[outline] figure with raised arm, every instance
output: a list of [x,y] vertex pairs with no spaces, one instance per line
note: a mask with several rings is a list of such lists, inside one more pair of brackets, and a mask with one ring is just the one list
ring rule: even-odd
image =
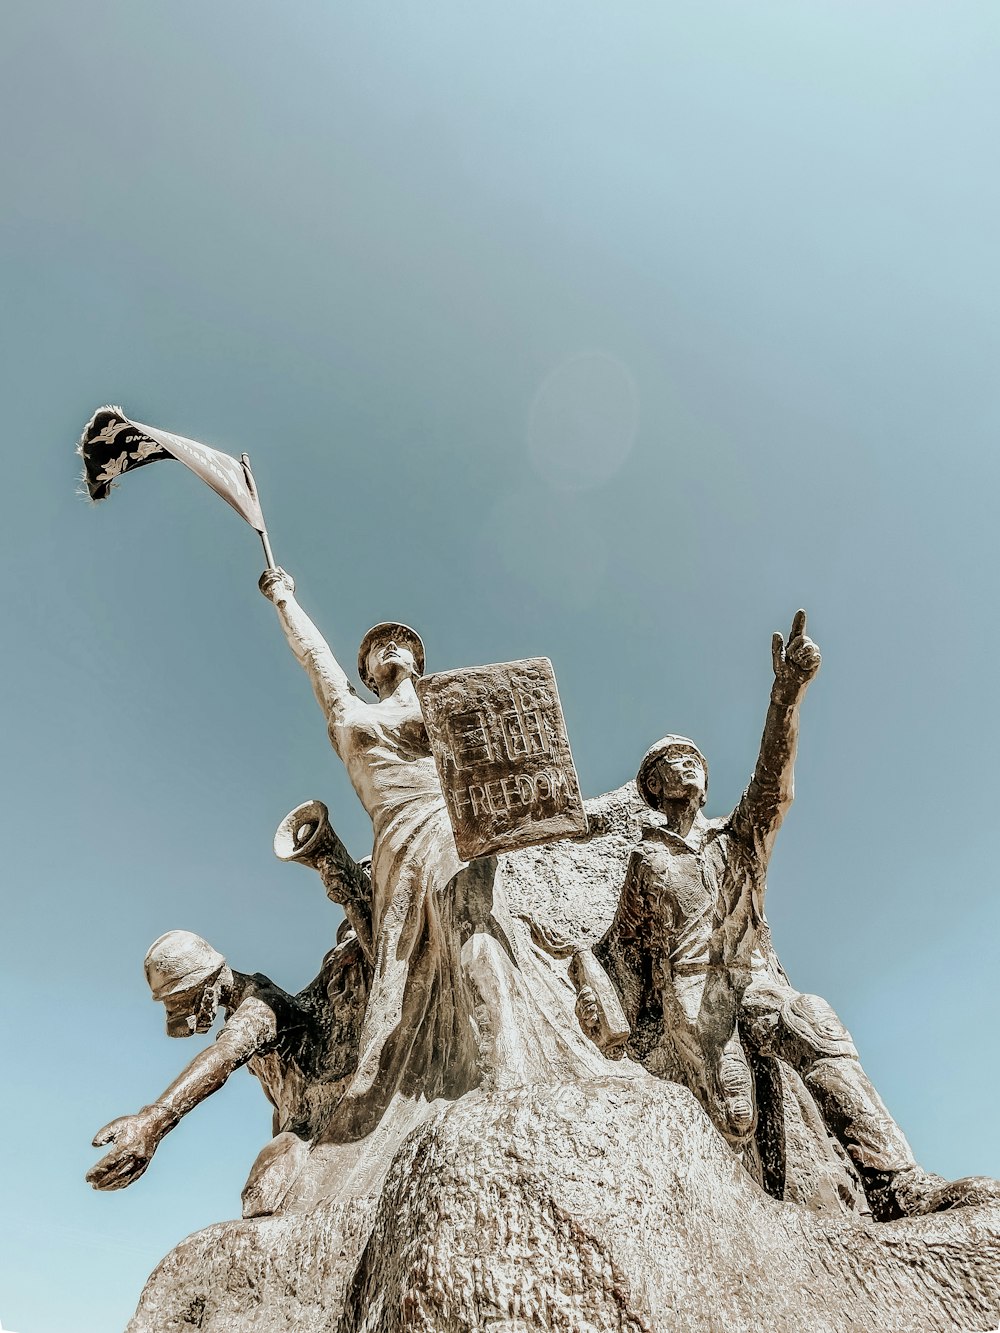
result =
[[625,1012],[640,1043],[654,992],[660,1012],[648,1027],[658,1033],[659,1050],[642,1052],[646,1062],[691,1087],[723,1135],[738,1149],[748,1145],[757,1122],[754,1079],[743,1041],[759,1054],[776,1056],[795,1070],[857,1170],[876,1218],[889,1219],[1000,1197],[998,1183],[979,1177],[951,1183],[917,1166],[910,1146],[863,1070],[850,1034],[824,999],[795,991],[775,958],[763,914],[766,871],[780,825],[791,804],[801,699],[820,666],[820,652],[806,633],[806,613],[796,613],[787,645],[779,633],[772,640],[774,680],[757,763],[751,781],[733,813],[710,821],[702,813],[708,786],[708,763],[693,741],[673,734],[660,739],[645,755],[636,780],[647,807],[640,846],[631,855],[618,912],[599,952],[625,997]]
[[326,1133],[329,1139],[361,1138],[375,1127],[395,1093],[429,1100],[458,1097],[481,1081],[472,996],[461,962],[462,944],[492,913],[493,860],[464,863],[459,857],[414,684],[424,669],[424,646],[415,631],[399,623],[381,623],[367,632],[360,646],[357,665],[361,680],[378,696],[374,704],[361,700],[317,628],[295,601],[293,580],[278,568],[262,575],[260,588],[273,604],[292,650],[308,674],[326,721],[328,736],[372,822],[374,836],[371,867],[371,946],[374,960],[371,996],[362,1028],[358,1070]]
[[560,975],[550,956],[536,946],[524,922],[513,919],[494,857],[461,860],[415,685],[424,668],[424,647],[415,630],[397,622],[380,623],[364,634],[357,657],[358,677],[378,697],[374,703],[360,699],[324,639],[295,599],[293,580],[276,568],[261,575],[260,590],[274,604],[291,649],[308,674],[325,719],[329,739],[373,825],[370,891],[371,993],[360,1036],[358,1070],[318,1143],[343,1144],[366,1137],[380,1122],[397,1096],[409,1103],[392,1111],[397,1128],[404,1126],[420,1103],[455,1099],[476,1087],[497,1088],[604,1073],[611,1066],[601,1051],[614,1035],[573,1011],[581,986]]

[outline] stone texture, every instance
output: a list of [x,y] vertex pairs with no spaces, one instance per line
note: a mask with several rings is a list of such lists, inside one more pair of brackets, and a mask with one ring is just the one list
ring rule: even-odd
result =
[[993,1329],[1000,1323],[1000,1207],[986,1206],[885,1224],[830,1218],[769,1198],[744,1172],[687,1090],[645,1077],[468,1096],[440,1112],[410,1135],[394,1158],[380,1197],[327,1205],[312,1213],[213,1226],[184,1242],[154,1272],[127,1333],[282,1333],[292,1330],[338,1333],[525,1333],[550,1329],[583,1333],[722,1332],[846,1333],[858,1329],[905,1333]]
[[467,861],[586,832],[586,819],[552,666],[546,657],[437,673],[417,681],[416,688],[460,857]]
[[[888,1224],[826,1214],[773,1199],[753,1182],[687,1090],[647,1075],[629,1061],[606,1065],[617,1076],[467,1095],[455,1102],[424,1106],[422,1123],[386,1117],[380,1146],[365,1164],[331,1161],[327,1179],[342,1192],[281,1216],[217,1224],[183,1241],[152,1274],[127,1333],[293,1333],[466,1333],[526,1333],[530,1330],[758,1333],[762,1329],[839,1333],[864,1329],[903,1333],[993,1329],[1000,1325],[1000,1207],[983,1205]],[[600,938],[614,914],[617,884],[636,839],[639,797],[630,784],[587,805],[603,836],[500,857],[500,873],[513,906],[586,947]]]

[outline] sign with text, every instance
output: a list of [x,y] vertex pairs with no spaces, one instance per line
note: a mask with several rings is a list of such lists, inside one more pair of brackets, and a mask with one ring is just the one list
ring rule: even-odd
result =
[[459,854],[465,860],[540,844],[585,833],[587,822],[551,663],[546,657],[431,674],[415,683],[439,772]]

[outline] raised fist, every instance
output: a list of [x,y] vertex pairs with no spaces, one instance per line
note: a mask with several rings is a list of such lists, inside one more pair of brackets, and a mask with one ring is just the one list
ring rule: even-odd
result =
[[818,671],[821,663],[821,655],[817,646],[806,634],[806,612],[800,609],[794,616],[787,645],[778,631],[774,634],[772,640],[772,659],[776,682],[797,689],[804,688]]
[[293,595],[295,590],[294,580],[281,568],[266,569],[259,579],[259,587],[264,596],[275,604],[279,605]]

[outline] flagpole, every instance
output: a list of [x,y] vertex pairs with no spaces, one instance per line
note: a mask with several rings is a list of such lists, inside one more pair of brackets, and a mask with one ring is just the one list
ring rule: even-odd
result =
[[[248,486],[253,497],[259,505],[259,497],[254,477],[251,469],[249,456],[245,452],[241,454],[241,460],[246,476]],[[258,533],[261,540],[265,556],[267,568],[272,569],[276,568],[266,528]]]

